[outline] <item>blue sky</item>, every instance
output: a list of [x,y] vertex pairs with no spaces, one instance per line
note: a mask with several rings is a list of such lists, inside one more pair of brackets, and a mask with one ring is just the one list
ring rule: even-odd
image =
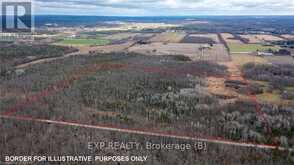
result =
[[84,15],[93,15],[116,16],[157,16],[202,15],[294,15],[294,0],[35,0],[35,14],[51,14]]

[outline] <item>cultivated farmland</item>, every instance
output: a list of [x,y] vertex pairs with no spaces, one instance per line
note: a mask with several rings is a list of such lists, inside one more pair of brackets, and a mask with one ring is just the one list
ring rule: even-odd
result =
[[264,51],[271,50],[275,51],[279,50],[279,47],[275,46],[266,46],[259,44],[241,44],[233,43],[229,43],[228,45],[230,49],[231,53],[250,53],[260,51]]
[[264,43],[270,41],[282,41],[283,39],[277,36],[269,35],[240,35],[241,37],[246,39],[250,41],[248,42],[252,44],[257,43]]
[[191,43],[208,44],[214,44],[219,43],[219,40],[217,34],[190,34],[186,36],[182,41],[182,43]]
[[68,45],[82,45],[89,46],[102,45],[106,45],[110,43],[110,41],[105,39],[100,38],[94,39],[78,38],[66,38],[64,39],[60,42],[57,44]]
[[[228,54],[226,49],[225,48],[222,44],[216,44],[211,47],[210,46],[206,44],[202,44],[176,43],[167,43],[169,44],[161,43],[152,43],[150,44],[140,45],[136,45],[130,48],[129,49],[130,52],[135,52],[150,55],[152,54],[157,55],[183,55],[189,57],[193,60],[198,60],[219,61],[226,61],[230,59],[229,54]],[[202,51],[203,48],[203,53]]]
[[165,33],[161,33],[156,35],[152,38],[151,37],[150,42],[158,42],[173,43],[177,43],[181,42],[186,35],[186,33],[170,32],[163,32]]
[[119,40],[128,39],[133,37],[139,34],[135,33],[113,33],[115,34],[111,34],[104,37],[103,38],[110,40]]
[[237,44],[242,44],[242,42],[238,39],[235,38],[234,35],[233,35],[229,33],[221,33],[221,35],[228,44],[232,44],[230,43]]
[[291,56],[272,56],[268,57],[265,57],[265,59],[266,59],[270,62],[275,65],[288,65],[286,64],[290,65],[294,65],[294,58]]

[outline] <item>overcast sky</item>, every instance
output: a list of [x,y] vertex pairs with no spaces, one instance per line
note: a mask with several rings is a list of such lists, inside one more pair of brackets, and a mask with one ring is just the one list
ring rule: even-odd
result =
[[158,16],[181,15],[294,15],[294,0],[35,0],[35,14],[57,14],[80,15],[94,15],[117,16]]

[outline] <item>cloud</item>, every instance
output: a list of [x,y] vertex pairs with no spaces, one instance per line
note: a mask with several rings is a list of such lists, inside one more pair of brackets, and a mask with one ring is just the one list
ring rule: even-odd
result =
[[45,14],[70,14],[103,15],[192,15],[203,14],[210,15],[219,14],[226,15],[235,14],[252,15],[256,14],[273,15],[285,14],[294,15],[294,1],[290,0],[62,0],[64,1],[56,0],[35,0],[37,15],[38,13]]

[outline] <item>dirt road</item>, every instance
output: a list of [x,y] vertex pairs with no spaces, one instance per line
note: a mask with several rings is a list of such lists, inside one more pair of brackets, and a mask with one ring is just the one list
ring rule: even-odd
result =
[[36,60],[28,63],[22,64],[21,64],[15,67],[17,69],[23,69],[29,67],[33,65],[44,63],[45,63],[58,60],[64,59],[72,56],[76,56],[81,54],[81,52],[79,51],[77,52],[76,52],[64,55],[65,56],[51,58],[47,58]]
[[91,55],[89,52],[99,53],[97,52],[103,53],[118,52],[122,52],[126,50],[134,44],[133,42],[131,42],[127,43],[114,45],[96,46],[78,46],[76,47],[79,51],[65,55],[60,57],[48,58],[41,59],[30,62],[29,63],[21,64],[15,67],[17,69],[23,69],[29,67],[33,65],[39,64],[46,63],[54,61],[63,59],[74,56],[83,55]]

